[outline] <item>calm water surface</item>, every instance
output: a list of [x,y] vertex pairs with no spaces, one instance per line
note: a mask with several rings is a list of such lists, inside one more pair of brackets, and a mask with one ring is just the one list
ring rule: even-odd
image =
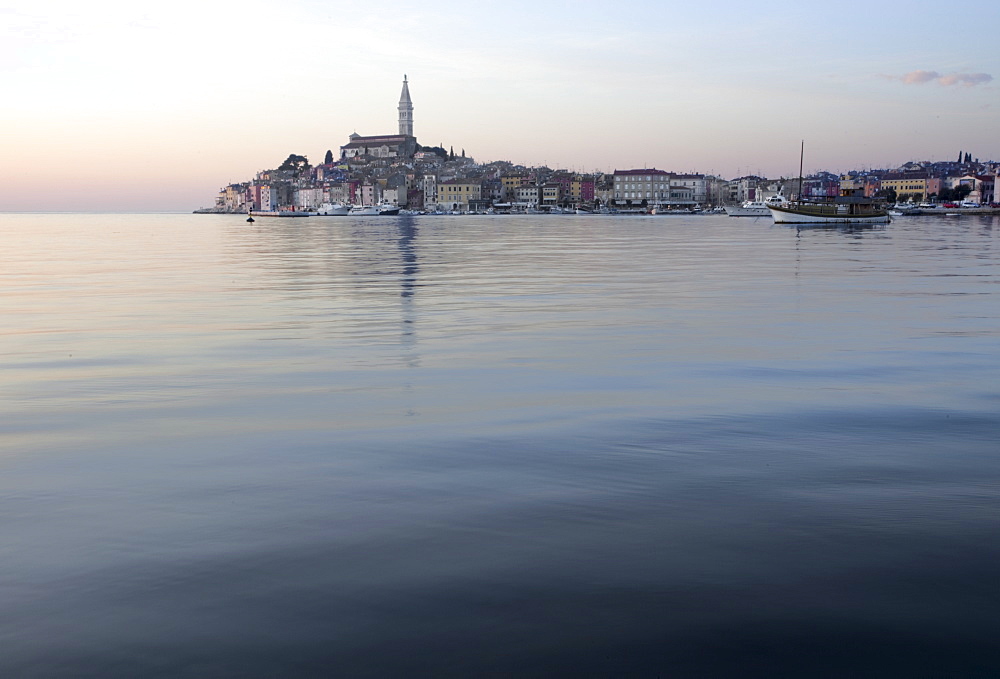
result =
[[629,676],[997,677],[1000,667],[1000,218],[904,218],[877,230],[795,229],[760,220],[719,217],[469,217],[260,219],[251,227],[238,215],[0,215],[0,612],[0,677]]

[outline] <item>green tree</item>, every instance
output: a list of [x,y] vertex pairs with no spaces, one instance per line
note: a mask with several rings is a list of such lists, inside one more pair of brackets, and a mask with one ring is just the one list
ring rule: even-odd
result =
[[876,197],[883,198],[889,202],[897,202],[897,193],[894,189],[890,188],[885,188],[880,190],[876,193]]
[[290,154],[278,169],[280,171],[292,172],[293,176],[297,177],[303,172],[309,169],[310,166],[306,157],[304,156],[294,154]]
[[333,163],[333,157],[332,150],[328,150],[325,155],[324,161],[325,162],[323,163],[328,165]]

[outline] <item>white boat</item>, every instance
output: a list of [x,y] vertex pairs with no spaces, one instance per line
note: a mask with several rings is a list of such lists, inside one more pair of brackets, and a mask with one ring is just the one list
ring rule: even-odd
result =
[[318,216],[341,216],[349,214],[351,206],[338,203],[323,203],[317,210],[315,214]]
[[378,205],[356,205],[351,207],[348,214],[352,216],[374,216],[399,215],[400,207],[387,204],[380,204]]
[[890,216],[915,216],[921,214],[920,209],[913,205],[897,204],[887,209]]
[[735,207],[725,207],[724,210],[728,216],[734,217],[753,216],[751,217],[770,216],[769,206],[774,205],[781,205],[788,202],[783,196],[775,196],[763,201],[745,201],[741,206]]

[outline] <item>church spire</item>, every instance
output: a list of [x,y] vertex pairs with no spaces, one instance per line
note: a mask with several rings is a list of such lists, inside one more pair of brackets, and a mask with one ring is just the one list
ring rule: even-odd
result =
[[404,73],[404,78],[401,95],[398,108],[399,116],[399,135],[413,136],[413,107],[408,87],[407,77]]

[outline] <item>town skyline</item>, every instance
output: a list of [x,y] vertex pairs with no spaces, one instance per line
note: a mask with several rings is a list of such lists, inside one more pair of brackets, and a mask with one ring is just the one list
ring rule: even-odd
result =
[[[797,175],[800,140],[806,143],[805,172],[897,167],[909,161],[948,161],[964,149],[983,159],[1000,159],[1000,135],[995,134],[998,58],[985,48],[1000,15],[997,7],[977,8],[975,20],[958,21],[949,8],[923,8],[918,16],[897,2],[874,7],[852,2],[832,14],[781,2],[762,10],[724,2],[712,13],[642,2],[624,10],[610,10],[597,3],[531,5],[533,22],[483,26],[484,16],[461,3],[439,2],[412,9],[375,1],[359,12],[345,4],[300,0],[269,14],[267,28],[254,23],[256,2],[201,5],[186,1],[170,8],[126,8],[102,0],[85,9],[60,1],[6,7],[3,33],[8,91],[20,93],[1,115],[8,137],[0,168],[6,186],[0,211],[186,210],[205,203],[221,185],[250,177],[293,152],[319,163],[327,149],[337,149],[352,132],[368,136],[396,128],[387,104],[405,72],[414,88],[416,135],[422,144],[461,147],[482,162],[501,160],[592,173],[646,167],[730,177]],[[52,190],[53,174],[72,168],[73,180]],[[506,8],[513,19],[530,4],[515,2]],[[824,31],[791,30],[822,23]]]

